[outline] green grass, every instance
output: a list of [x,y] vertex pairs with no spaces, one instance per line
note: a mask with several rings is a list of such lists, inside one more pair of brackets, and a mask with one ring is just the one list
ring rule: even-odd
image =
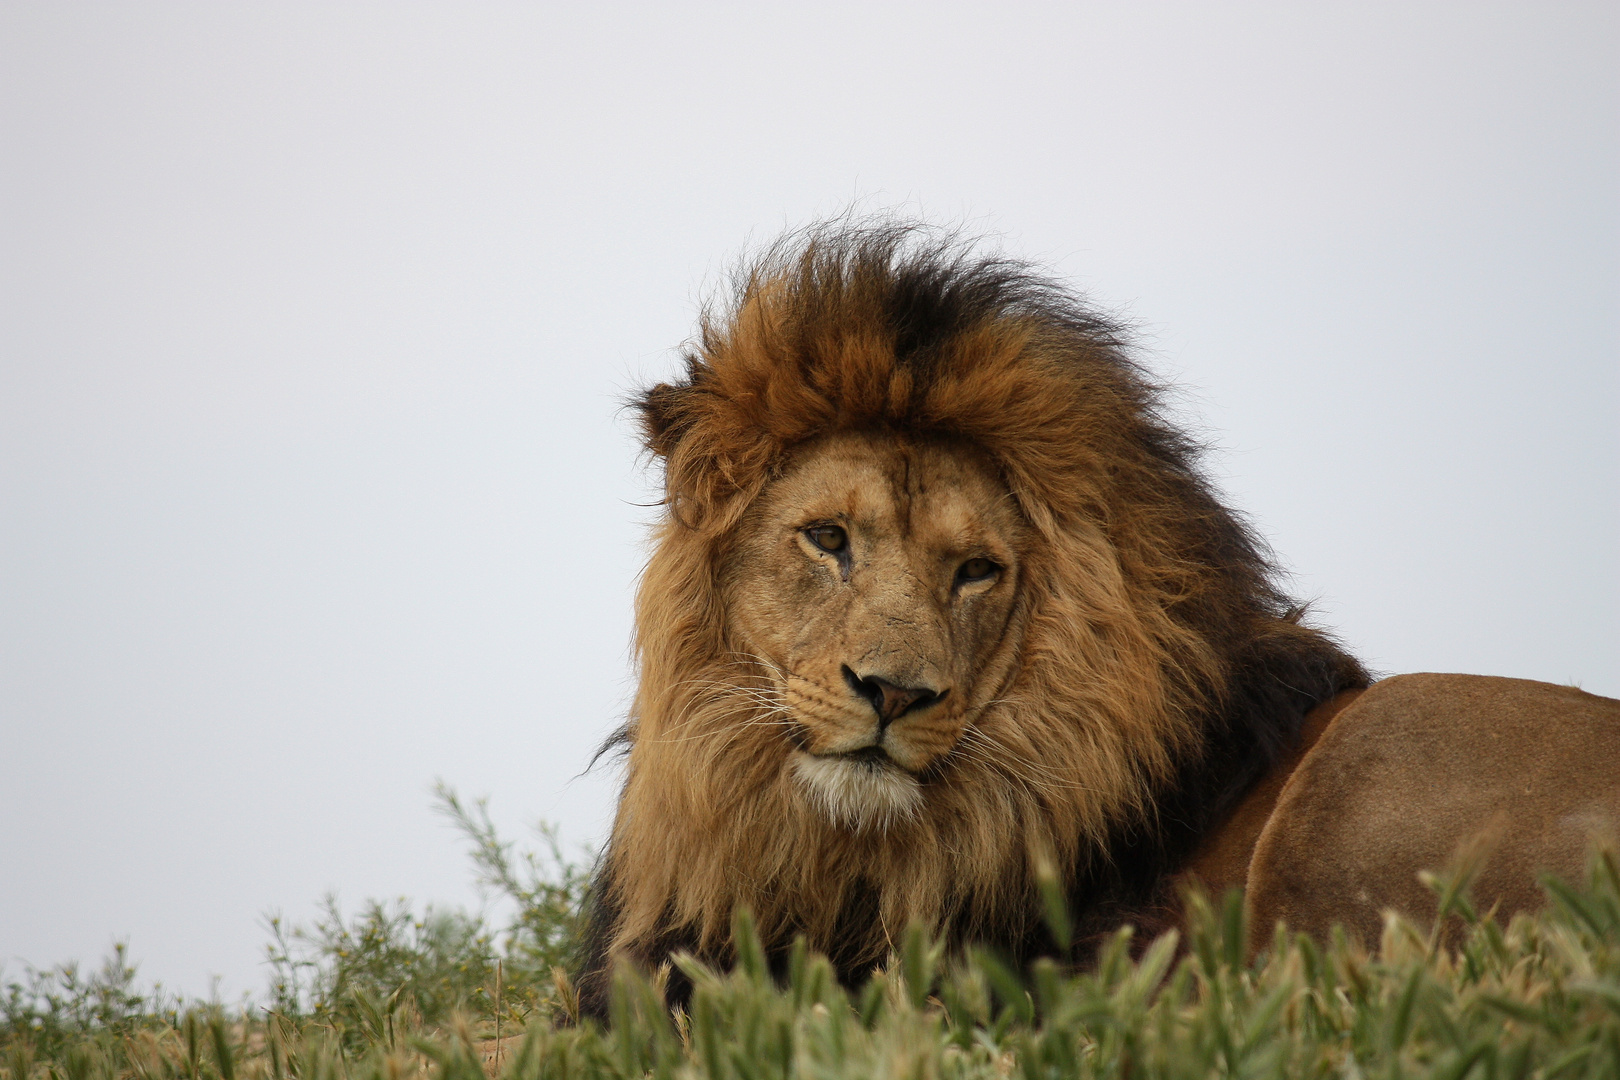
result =
[[737,1078],[838,1077],[977,1078],[1054,1077],[1593,1078],[1620,1078],[1620,873],[1613,853],[1599,853],[1580,888],[1549,881],[1548,911],[1501,926],[1469,908],[1465,890],[1435,884],[1461,934],[1451,946],[1393,917],[1372,956],[1341,939],[1323,944],[1278,932],[1254,962],[1245,962],[1246,929],[1236,896],[1213,905],[1197,897],[1186,942],[1169,935],[1137,951],[1124,930],[1106,947],[1095,970],[1078,975],[1045,961],[1019,972],[982,953],[949,962],[919,928],[910,929],[890,964],[857,994],[840,989],[826,960],[799,949],[785,985],[773,983],[745,912],[736,921],[741,960],[729,974],[682,961],[696,988],[689,1013],[668,1014],[654,979],[625,976],[617,980],[610,1028],[556,1022],[570,1010],[571,988],[551,971],[568,953],[585,877],[550,844],[542,858],[501,843],[482,812],[441,791],[441,805],[471,841],[479,880],[517,901],[517,914],[499,933],[461,912],[414,914],[404,905],[371,904],[347,919],[333,906],[310,927],[277,931],[269,952],[279,965],[268,1007],[192,1006],[137,991],[121,953],[95,976],[37,973],[10,988],[0,1033],[9,1080],[441,1080],[688,1077]]
[[[414,907],[406,901],[370,901],[348,916],[329,895],[311,924],[290,926],[277,914],[266,915],[266,959],[272,976],[262,1007],[193,1001],[140,985],[122,944],[92,973],[68,963],[49,970],[26,970],[0,987],[0,1042],[12,1076],[24,1075],[19,1062],[29,1059],[64,1080],[89,1080],[65,1071],[71,1055],[96,1048],[114,1075],[147,1077],[157,1045],[172,1056],[187,1029],[223,1016],[240,1032],[257,1031],[255,1047],[265,1052],[266,1022],[302,1047],[306,1029],[324,1033],[345,1062],[377,1045],[382,1031],[442,1030],[456,1017],[493,1025],[498,1013],[504,1030],[519,1029],[531,1016],[557,1014],[559,997],[552,970],[569,965],[587,882],[587,859],[565,858],[553,829],[541,826],[542,851],[520,850],[498,837],[482,802],[467,805],[442,784],[436,790],[437,808],[467,840],[479,887],[507,900],[512,915],[501,928],[465,911]],[[200,1060],[188,1041],[184,1061]],[[177,1076],[201,1078],[189,1064]]]

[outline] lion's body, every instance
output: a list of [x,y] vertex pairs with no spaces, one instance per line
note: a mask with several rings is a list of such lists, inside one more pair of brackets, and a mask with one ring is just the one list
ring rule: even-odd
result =
[[628,773],[613,832],[598,873],[581,985],[587,1010],[601,1010],[614,962],[657,966],[675,949],[727,963],[732,909],[749,906],[770,949],[780,952],[800,933],[854,981],[880,961],[908,920],[920,920],[953,941],[984,940],[1019,958],[1050,950],[1036,879],[1049,868],[1064,880],[1083,937],[1170,912],[1172,879],[1205,832],[1295,740],[1303,715],[1341,690],[1366,685],[1363,669],[1327,637],[1301,623],[1256,540],[1196,471],[1197,448],[1162,418],[1157,391],[1125,354],[1116,329],[1019,265],[973,258],[905,230],[818,231],[753,266],[730,309],[707,321],[683,382],[653,388],[641,403],[650,448],[664,463],[668,505],[637,600],[639,689],[627,730]]
[[[1282,781],[1256,835],[1242,881],[1223,880],[1220,885],[1243,885],[1259,944],[1277,921],[1320,937],[1339,924],[1369,948],[1379,944],[1385,910],[1395,910],[1423,925],[1433,921],[1437,896],[1420,881],[1419,872],[1455,870],[1472,874],[1469,897],[1479,911],[1494,910],[1502,917],[1541,905],[1540,874],[1580,881],[1593,846],[1620,838],[1620,701],[1542,682],[1470,675],[1410,674],[1382,680],[1334,715],[1296,766],[1277,770]],[[1241,810],[1232,819],[1233,840],[1242,840]]]
[[1165,422],[1156,389],[1126,355],[1118,330],[1018,264],[972,257],[915,229],[819,229],[772,249],[744,275],[732,305],[706,320],[682,381],[652,388],[640,403],[649,448],[664,462],[667,507],[637,599],[638,694],[620,743],[628,748],[627,779],[595,883],[580,984],[584,1010],[601,1014],[616,963],[656,968],[678,950],[726,965],[733,910],[747,906],[775,958],[801,934],[853,983],[882,961],[906,923],[916,919],[953,944],[982,941],[1018,960],[1053,951],[1038,882],[1054,873],[1078,925],[1077,955],[1125,920],[1151,931],[1176,921],[1176,889],[1187,877],[1242,883],[1254,850],[1286,863],[1314,836],[1267,824],[1336,739],[1330,717],[1356,714],[1367,674],[1279,591],[1263,547],[1196,470],[1198,448]]

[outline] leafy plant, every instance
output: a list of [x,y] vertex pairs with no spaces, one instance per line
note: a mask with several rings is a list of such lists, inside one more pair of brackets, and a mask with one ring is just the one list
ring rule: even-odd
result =
[[182,1002],[164,994],[161,985],[144,992],[137,987],[137,970],[128,960],[126,943],[117,943],[97,971],[84,975],[77,963],[67,963],[47,970],[25,969],[22,979],[6,982],[0,1001],[0,1040],[12,1048],[27,1046],[29,1052],[52,1058],[60,1057],[68,1045],[90,1033],[128,1034],[155,1021],[172,1022],[178,1015]]
[[521,850],[499,837],[482,799],[468,805],[442,782],[434,788],[437,808],[469,842],[478,886],[510,903],[511,915],[502,930],[493,930],[480,915],[428,906],[419,913],[406,901],[368,901],[355,916],[345,917],[334,897],[326,897],[322,913],[311,925],[288,927],[278,915],[266,919],[273,938],[266,951],[272,971],[270,1005],[281,1016],[314,1018],[332,1029],[348,1049],[397,1029],[407,1012],[415,1024],[442,1026],[454,1013],[518,1023],[556,997],[554,971],[570,964],[589,873],[583,864],[565,858],[554,827],[538,826],[546,851]]
[[439,808],[472,845],[471,853],[480,886],[510,900],[515,911],[500,936],[506,974],[513,986],[529,989],[550,987],[554,970],[568,967],[573,961],[589,882],[589,859],[574,861],[564,855],[555,827],[542,822],[536,829],[546,847],[542,854],[529,850],[515,851],[513,843],[501,841],[489,817],[485,800],[478,800],[470,809],[441,781],[434,789]]

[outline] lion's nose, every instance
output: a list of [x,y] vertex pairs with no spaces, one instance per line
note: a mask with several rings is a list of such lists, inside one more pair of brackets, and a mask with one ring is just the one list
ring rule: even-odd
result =
[[845,664],[842,670],[847,683],[857,695],[869,701],[877,713],[881,730],[907,712],[933,704],[943,699],[949,691],[936,691],[929,688],[902,687],[876,676],[859,676]]

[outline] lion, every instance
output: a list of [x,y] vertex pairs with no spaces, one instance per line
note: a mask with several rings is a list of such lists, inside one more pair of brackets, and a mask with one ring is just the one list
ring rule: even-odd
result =
[[[985,254],[925,226],[842,221],[787,236],[739,272],[731,299],[705,313],[680,380],[651,387],[637,401],[647,448],[662,465],[666,497],[635,604],[639,682],[627,725],[609,742],[627,755],[616,819],[595,875],[579,977],[582,1011],[603,1016],[615,966],[655,970],[679,952],[722,967],[732,960],[732,913],[747,908],[774,963],[802,936],[853,986],[886,958],[904,927],[917,921],[955,948],[981,942],[1017,962],[1065,952],[1077,961],[1124,921],[1150,932],[1175,925],[1186,881],[1243,885],[1256,845],[1286,863],[1297,851],[1259,836],[1314,731],[1306,722],[1380,693],[1365,668],[1286,594],[1269,550],[1199,469],[1201,447],[1169,421],[1164,389],[1133,358],[1125,330],[1025,263]],[[1065,951],[1047,926],[1041,883],[1060,882],[1078,932]],[[675,969],[665,992],[678,1006],[691,988]]]

